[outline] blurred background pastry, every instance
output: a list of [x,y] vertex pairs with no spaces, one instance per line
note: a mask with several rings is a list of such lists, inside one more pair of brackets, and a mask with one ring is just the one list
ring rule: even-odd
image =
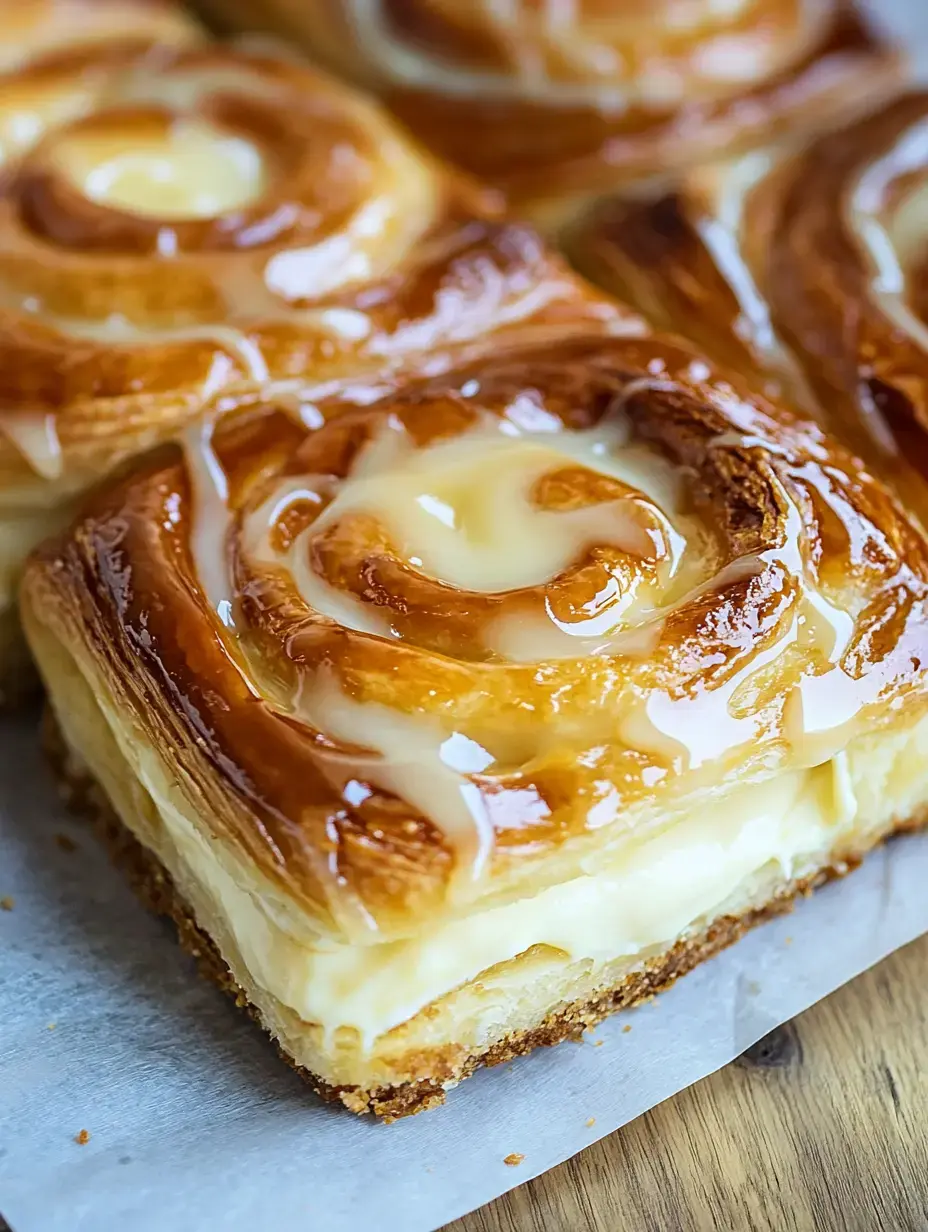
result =
[[521,0],[503,5],[490,0],[272,0],[203,0],[199,7],[224,28],[268,29],[281,34],[345,77],[377,93],[430,148],[503,189],[514,211],[556,230],[590,198],[670,178],[683,167],[770,140],[790,129],[817,130],[879,98],[898,76],[900,62],[847,0],[741,0],[720,5],[704,0]]

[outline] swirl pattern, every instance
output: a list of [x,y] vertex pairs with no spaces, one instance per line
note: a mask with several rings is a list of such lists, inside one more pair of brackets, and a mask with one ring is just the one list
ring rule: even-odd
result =
[[306,7],[279,0],[259,5],[240,0],[230,8],[241,24],[262,22],[302,38],[315,55],[344,75],[378,91],[406,124],[442,155],[502,187],[518,209],[551,226],[558,225],[580,200],[699,161],[726,148],[741,147],[790,127],[824,124],[847,107],[885,91],[898,70],[892,57],[842,0],[741,0],[736,4],[711,5],[685,0],[610,4],[595,0],[572,3],[462,3],[458,0],[337,0]]
[[156,458],[91,504],[72,533],[33,564],[26,587],[33,612],[52,602],[64,621],[75,602],[94,645],[108,647],[102,668],[135,721],[165,739],[223,835],[291,893],[324,929],[389,936],[475,901],[505,901],[533,885],[568,878],[609,826],[618,839],[629,810],[651,801],[662,814],[735,774],[749,784],[785,769],[817,765],[925,687],[918,665],[928,610],[928,549],[889,495],[811,425],[744,393],[680,345],[638,338],[565,340],[558,347],[498,355],[342,412],[311,432],[277,410],[222,426],[207,460]]
[[925,431],[928,426],[928,309],[923,292],[928,233],[928,94],[912,93],[889,103],[873,114],[803,147],[756,153],[736,163],[692,175],[677,193],[641,205],[603,205],[577,235],[573,254],[582,269],[637,301],[656,321],[694,336],[701,346],[770,387],[776,387],[824,418],[869,464],[886,475],[924,518],[928,510],[923,477],[928,471]]
[[[492,221],[479,194],[440,175],[374,107],[300,66],[262,52],[211,48],[176,51],[160,45],[155,49],[110,48],[43,86],[46,104],[69,115],[16,158],[9,168],[0,201],[0,357],[6,434],[47,478],[69,463],[75,481],[100,468],[101,454],[126,455],[220,396],[240,399],[273,381],[316,382],[374,371],[380,376],[421,362],[440,367],[442,354],[530,320],[557,319],[573,308],[592,319],[611,316],[605,305],[583,306],[583,292],[525,229]],[[15,471],[18,454],[8,446],[0,455],[0,473]]]

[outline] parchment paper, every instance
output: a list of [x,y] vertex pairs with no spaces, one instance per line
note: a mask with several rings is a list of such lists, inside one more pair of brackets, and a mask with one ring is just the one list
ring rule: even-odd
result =
[[[232,1003],[199,979],[166,925],[146,915],[86,830],[62,811],[37,748],[34,719],[0,723],[0,899],[12,898],[12,910],[0,909],[0,1210],[16,1232],[323,1232],[429,1232],[551,1167],[730,1061],[761,1037],[928,928],[928,835],[898,840],[876,853],[850,878],[820,891],[789,916],[757,930],[646,1007],[615,1017],[582,1044],[565,1044],[474,1077],[450,1095],[447,1107],[388,1127],[322,1106]],[[928,49],[928,6],[921,0],[879,4],[879,17]],[[526,1157],[518,1168],[502,1162],[513,1151]],[[83,1128],[91,1135],[85,1146],[74,1141]],[[62,834],[78,846],[65,851]]]

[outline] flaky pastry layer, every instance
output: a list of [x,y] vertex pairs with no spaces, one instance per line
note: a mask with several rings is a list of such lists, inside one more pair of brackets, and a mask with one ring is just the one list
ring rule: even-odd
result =
[[[131,771],[83,681],[64,687],[61,675],[53,703],[66,708],[49,728],[51,749],[69,797],[95,818],[99,833],[148,908],[174,918],[182,944],[197,958],[201,973],[227,991],[269,1031],[283,1055],[325,1099],[338,1100],[355,1113],[372,1112],[388,1121],[444,1103],[446,1091],[480,1067],[502,1063],[538,1047],[575,1037],[607,1015],[645,999],[737,939],[748,928],[790,908],[793,896],[854,867],[869,849],[888,835],[917,828],[928,813],[919,771],[928,748],[928,720],[859,751],[854,805],[846,760],[839,766],[842,824],[811,834],[822,846],[792,863],[769,861],[663,946],[655,944],[640,954],[605,957],[606,943],[594,963],[538,943],[436,998],[389,1032],[370,1040],[355,1029],[332,1030],[305,1020],[246,965],[234,926],[218,901],[166,839],[151,797],[131,778]],[[868,808],[880,821],[862,821],[859,809]]]

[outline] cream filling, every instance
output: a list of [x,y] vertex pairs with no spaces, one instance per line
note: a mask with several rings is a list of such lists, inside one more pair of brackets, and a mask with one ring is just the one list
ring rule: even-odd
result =
[[77,188],[95,202],[142,215],[166,219],[211,218],[248,205],[264,192],[266,176],[260,152],[251,142],[200,121],[187,120],[170,125],[162,131],[139,134],[112,132],[74,134],[60,139],[55,154],[57,165]]
[[535,945],[552,947],[571,961],[590,960],[595,966],[671,944],[697,922],[711,917],[765,866],[779,864],[785,881],[814,869],[858,815],[857,798],[843,753],[832,761],[809,771],[786,773],[768,783],[720,795],[665,831],[611,858],[609,863],[580,876],[522,900],[430,928],[422,936],[375,945],[344,945],[295,938],[268,914],[272,906],[243,888],[222,856],[222,844],[211,842],[163,796],[157,802],[162,821],[188,876],[198,882],[220,919],[224,920],[253,981],[307,1022],[321,1025],[328,1038],[341,1027],[355,1028],[368,1050],[379,1036],[408,1020],[427,1005]]

